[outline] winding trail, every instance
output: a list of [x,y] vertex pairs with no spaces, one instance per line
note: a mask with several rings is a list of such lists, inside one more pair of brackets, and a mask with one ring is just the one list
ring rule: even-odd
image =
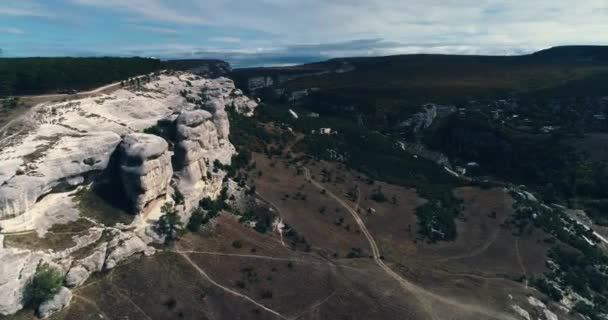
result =
[[518,263],[525,277],[525,287],[528,288],[528,274],[524,264],[520,253],[519,244],[519,237],[517,237],[515,243],[515,250]]
[[328,301],[336,294],[336,290],[335,289],[332,293],[322,300],[314,304],[304,311],[292,318],[294,320],[300,318],[308,313],[309,313],[316,310],[319,307]]
[[260,303],[248,296],[231,289],[220,284],[214,280],[201,268],[195,263],[191,259],[188,255],[182,252],[174,252],[179,255],[195,269],[200,274],[208,281],[215,286],[225,291],[226,292],[246,300],[260,308],[274,315],[279,318],[284,319],[289,319],[289,318],[274,310]]
[[431,307],[426,300],[422,299],[417,293],[417,287],[400,276],[387,266],[380,257],[381,256],[380,251],[373,237],[356,211],[353,209],[339,197],[329,190],[325,188],[319,183],[312,179],[309,168],[303,167],[306,179],[319,190],[325,190],[325,194],[331,197],[346,209],[356,221],[360,229],[366,238],[371,248],[374,261],[378,266],[384,270],[384,272],[394,279],[406,290],[413,293],[432,319],[439,319],[433,312]]
[[435,294],[412,283],[402,277],[385,264],[381,258],[380,251],[373,237],[356,211],[352,208],[343,200],[330,191],[325,188],[311,177],[310,171],[307,167],[303,167],[306,179],[314,186],[320,190],[326,190],[326,194],[332,198],[340,204],[350,213],[357,223],[362,232],[367,239],[372,250],[372,255],[375,262],[384,272],[395,280],[406,290],[413,294],[423,308],[433,320],[437,320],[441,319],[434,313],[431,299],[440,302],[468,312],[481,314],[493,318],[503,320],[516,320],[517,318],[508,314],[501,313],[486,309],[478,305],[472,305],[463,303]]
[[88,304],[97,310],[99,315],[103,318],[101,319],[112,319],[108,315],[104,313],[102,309],[99,307],[97,303],[85,297],[75,294],[74,293],[73,297],[78,300],[80,300],[87,304]]
[[443,262],[462,259],[471,258],[475,257],[485,252],[491,245],[495,243],[501,230],[498,227],[497,230],[491,235],[489,239],[486,240],[482,246],[478,247],[471,251],[467,253],[462,254],[449,257],[435,259],[432,261],[439,262]]

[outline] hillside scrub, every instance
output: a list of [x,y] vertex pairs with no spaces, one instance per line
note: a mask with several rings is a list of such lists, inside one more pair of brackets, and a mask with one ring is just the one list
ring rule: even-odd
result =
[[36,307],[42,303],[50,299],[59,292],[63,284],[63,276],[58,269],[52,267],[47,264],[39,266],[33,278],[26,289],[26,299],[27,303],[34,307]]

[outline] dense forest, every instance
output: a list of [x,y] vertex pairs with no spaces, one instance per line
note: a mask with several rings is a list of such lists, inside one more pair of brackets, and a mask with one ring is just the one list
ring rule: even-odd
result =
[[104,57],[100,58],[0,58],[0,97],[15,95],[24,95],[61,92],[72,90],[85,90],[138,75],[153,72],[162,68],[162,62],[156,59],[142,58],[115,58]]

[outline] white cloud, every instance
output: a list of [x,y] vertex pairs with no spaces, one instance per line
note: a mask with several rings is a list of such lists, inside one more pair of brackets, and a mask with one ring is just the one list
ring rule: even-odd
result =
[[18,28],[10,27],[0,27],[0,33],[10,34],[17,35],[21,35],[26,33],[22,30]]
[[168,35],[177,35],[179,32],[175,29],[168,28],[162,27],[149,26],[135,25],[131,25],[131,28],[138,30],[147,32],[163,34]]
[[45,8],[39,4],[39,3],[27,0],[20,1],[12,0],[5,0],[0,7],[0,16],[27,17],[51,17],[55,16],[48,10],[45,10]]
[[212,42],[229,43],[240,43],[241,41],[241,39],[240,38],[232,37],[213,37],[208,40]]
[[554,45],[584,43],[608,43],[608,0],[526,0],[302,0],[171,0],[69,0],[77,4],[101,7],[128,13],[136,18],[157,22],[172,23],[183,25],[205,25],[255,31],[279,44],[286,45],[290,43],[329,43],[362,39],[381,38],[411,46],[421,44],[425,46],[469,48],[473,52],[493,52],[497,48],[507,47],[513,49],[546,47]]
[[180,24],[203,24],[207,22],[201,16],[195,12],[187,10],[189,6],[180,6],[178,1],[146,0],[69,0],[75,4],[107,8],[118,11],[134,14],[146,19],[159,22],[166,22]]

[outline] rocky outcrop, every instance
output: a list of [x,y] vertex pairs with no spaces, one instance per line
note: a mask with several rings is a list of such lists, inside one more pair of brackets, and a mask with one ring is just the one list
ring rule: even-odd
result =
[[86,269],[89,273],[98,272],[102,270],[105,262],[107,249],[107,244],[104,243],[96,248],[94,252],[88,256],[78,261],[76,264]]
[[71,291],[68,288],[62,287],[58,293],[54,297],[47,301],[41,304],[38,309],[38,315],[44,319],[49,317],[53,314],[59,311],[68,306],[72,299],[73,295]]
[[402,123],[401,126],[408,127],[412,130],[413,133],[417,133],[431,126],[433,122],[437,116],[437,106],[433,104],[425,104],[422,111],[414,114],[407,120]]
[[428,149],[426,146],[420,143],[411,143],[403,141],[396,142],[400,148],[416,157],[420,157],[431,161],[441,166],[452,168],[452,166],[447,156],[440,152]]
[[[112,132],[100,132],[92,134],[68,134],[64,132],[54,132],[51,128],[44,134],[53,134],[50,136],[38,137],[32,143],[30,150],[19,150],[17,154],[8,155],[4,159],[0,153],[0,218],[20,215],[25,212],[41,197],[56,190],[68,189],[91,179],[93,175],[102,172],[107,166],[111,156],[120,141],[120,137]],[[14,158],[21,152],[23,159]]]
[[230,94],[231,100],[230,106],[234,108],[238,113],[248,116],[252,116],[256,107],[257,107],[257,103],[244,95],[240,89],[236,89]]
[[250,92],[254,92],[261,89],[273,86],[274,85],[274,81],[273,77],[269,76],[257,76],[259,77],[254,77],[247,79],[247,87],[249,91]]
[[40,253],[32,251],[10,248],[0,249],[0,314],[6,315],[14,313],[23,308],[24,293],[26,285],[33,277],[40,262],[44,259],[44,255]]
[[89,277],[90,276],[90,272],[85,268],[81,266],[75,266],[70,269],[66,276],[65,280],[65,284],[69,287],[74,287],[79,286],[85,282]]
[[[156,250],[148,244],[157,240],[149,223],[160,216],[160,206],[156,200],[178,187],[184,192],[186,204],[191,207],[207,196],[214,198],[220,193],[225,173],[213,165],[216,160],[227,166],[236,152],[229,140],[230,126],[226,106],[244,114],[252,114],[257,105],[235,88],[231,80],[224,78],[210,80],[184,73],[167,73],[153,78],[151,82],[105,95],[61,103],[36,106],[28,115],[30,126],[26,134],[4,139],[0,145],[0,226],[7,232],[31,230],[15,228],[43,225],[48,229],[55,223],[65,223],[69,220],[50,219],[49,215],[65,214],[65,210],[49,210],[69,206],[77,214],[71,221],[76,221],[80,213],[72,189],[97,181],[98,174],[106,180],[124,185],[124,192],[137,212],[146,212],[145,219],[141,214],[129,225],[107,226],[87,217],[95,226],[85,227],[87,232],[71,238],[74,244],[71,248],[59,251],[37,251],[3,247],[0,235],[0,315],[10,315],[21,309],[25,288],[42,262],[58,267],[65,276],[65,286],[77,287],[86,281],[92,273],[114,268],[120,263],[137,254],[152,255]],[[65,289],[39,312],[46,317],[69,304],[69,290]],[[162,138],[151,134],[137,133],[156,125],[160,120],[170,131]],[[172,158],[166,138],[175,146],[176,159]],[[187,215],[190,211],[180,206],[181,213]],[[27,220],[41,221],[45,223],[31,223]],[[175,164],[176,176],[172,177]]]
[[[177,118],[176,123],[177,128],[175,154],[179,189],[186,197],[186,207],[190,207],[201,199],[204,194],[215,196],[220,189],[223,176],[218,177],[218,171],[213,171],[213,165],[217,161],[223,164],[230,164],[232,157],[235,153],[235,149],[219,130],[227,130],[221,127],[226,123],[216,120],[210,112],[202,110],[184,112]],[[219,104],[213,107],[220,107]]]
[[120,146],[121,153],[120,160],[120,174],[125,190],[127,196],[136,210],[140,211],[151,201],[166,193],[168,187],[173,173],[171,162],[171,156],[168,151],[168,144],[163,138],[153,135],[141,133],[134,133],[126,136]]
[[154,248],[148,246],[140,237],[133,233],[121,233],[108,243],[109,252],[105,261],[104,268],[108,270],[116,267],[118,263],[136,254],[141,253],[148,255],[154,254],[155,250]]
[[228,198],[226,201],[230,207],[239,212],[243,213],[251,209],[256,208],[257,200],[254,192],[248,190],[246,186],[240,185],[236,182],[231,179],[229,179],[223,184],[227,191]]
[[193,74],[207,78],[216,78],[228,74],[232,69],[229,63],[220,60],[208,59],[177,59],[175,60],[170,60],[165,62],[166,66],[171,69],[175,70],[186,71]]

